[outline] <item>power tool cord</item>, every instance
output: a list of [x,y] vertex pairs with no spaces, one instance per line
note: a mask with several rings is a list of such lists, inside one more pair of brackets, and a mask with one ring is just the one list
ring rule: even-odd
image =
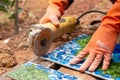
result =
[[106,14],[106,12],[94,10],[89,10],[91,11],[87,11],[85,12],[77,18],[78,20],[84,16],[85,15],[89,13],[95,12],[98,13]]
[[[102,11],[94,10],[89,10],[91,11],[87,11],[85,12],[77,18],[78,24],[80,22],[79,19],[80,19],[85,15],[89,13],[94,13],[92,12],[99,13],[106,15],[107,13]],[[101,22],[101,19],[100,21],[96,20],[98,21],[94,21],[90,22],[95,24],[97,22]]]

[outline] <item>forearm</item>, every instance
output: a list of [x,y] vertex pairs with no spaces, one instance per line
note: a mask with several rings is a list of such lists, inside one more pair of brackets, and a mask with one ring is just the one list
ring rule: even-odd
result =
[[117,34],[120,33],[120,0],[116,0],[115,4],[114,4],[108,12],[106,16],[105,17],[104,16],[102,20],[101,29],[103,27],[108,28],[113,31],[117,33]]
[[110,46],[110,43],[116,43],[116,41],[120,32],[120,5],[119,7],[120,3],[120,0],[117,0],[115,3],[108,12],[106,16],[104,17],[103,18],[100,26],[97,30],[92,37],[93,38],[95,38],[91,40],[95,40],[92,42],[99,40],[106,44],[106,46],[109,46],[111,50],[112,52],[112,50],[115,45],[111,44]]

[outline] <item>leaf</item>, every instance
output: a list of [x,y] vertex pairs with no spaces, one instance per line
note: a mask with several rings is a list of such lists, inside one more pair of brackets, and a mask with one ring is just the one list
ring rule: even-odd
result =
[[7,18],[11,19],[15,19],[15,12],[13,10],[9,15],[9,17]]
[[11,3],[10,7],[12,8],[14,5],[15,4],[15,0],[13,0]]
[[10,0],[0,0],[0,2],[8,5]]
[[7,8],[3,6],[0,6],[0,11],[2,11],[8,13]]

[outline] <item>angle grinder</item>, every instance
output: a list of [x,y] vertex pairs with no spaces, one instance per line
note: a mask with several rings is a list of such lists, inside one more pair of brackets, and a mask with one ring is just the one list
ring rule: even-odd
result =
[[41,56],[46,54],[48,51],[53,41],[53,40],[62,35],[66,33],[70,33],[74,28],[75,30],[75,27],[79,22],[75,16],[67,16],[69,17],[65,17],[60,19],[60,23],[58,27],[55,27],[51,22],[43,24],[38,24],[32,25],[29,35],[28,42],[29,42],[29,46],[32,48],[33,48],[34,51],[37,56]]

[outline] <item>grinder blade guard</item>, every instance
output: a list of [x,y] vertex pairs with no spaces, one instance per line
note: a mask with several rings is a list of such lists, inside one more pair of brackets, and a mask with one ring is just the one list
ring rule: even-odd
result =
[[[45,52],[46,54],[49,49],[51,45],[53,40],[52,37],[53,37],[52,32],[49,28],[43,27],[39,24],[34,25],[32,26],[33,28],[31,32],[32,35],[35,35],[31,37],[33,37],[33,39],[32,46],[36,56],[41,56],[45,54]],[[35,32],[37,33],[34,33]]]

